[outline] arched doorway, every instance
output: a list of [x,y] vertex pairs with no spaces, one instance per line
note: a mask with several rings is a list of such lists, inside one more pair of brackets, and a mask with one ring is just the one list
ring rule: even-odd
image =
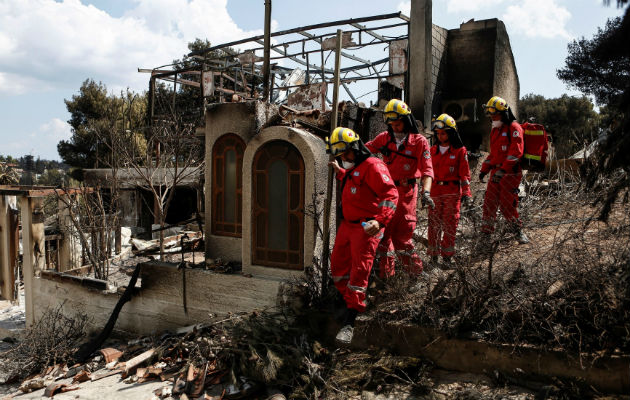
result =
[[298,150],[290,143],[280,140],[276,140],[267,143],[260,148],[255,155],[252,170],[252,258],[253,264],[293,269],[303,269],[304,213],[304,162]]

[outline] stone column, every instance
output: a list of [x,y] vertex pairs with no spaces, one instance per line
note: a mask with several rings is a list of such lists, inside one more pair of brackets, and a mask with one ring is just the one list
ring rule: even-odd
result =
[[407,89],[409,93],[409,105],[416,119],[422,121],[425,127],[430,125],[431,111],[431,100],[432,96],[431,89],[432,47],[432,0],[411,0],[409,43],[409,85]]
[[33,295],[33,282],[35,274],[45,268],[45,245],[43,203],[43,199],[25,196],[21,196],[20,199],[22,222],[23,264],[23,272],[25,299],[26,323],[27,327],[33,326],[34,318]]

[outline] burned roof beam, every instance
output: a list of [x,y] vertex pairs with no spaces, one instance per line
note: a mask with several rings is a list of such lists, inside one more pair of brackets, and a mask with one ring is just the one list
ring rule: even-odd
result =
[[[380,79],[382,79],[376,76],[367,76],[365,77],[360,77],[344,78],[340,79],[340,83],[351,83],[357,81],[369,80]],[[284,90],[303,87],[306,85],[291,85],[293,86],[289,86],[275,87],[274,90]],[[392,75],[389,75],[389,77],[405,76],[403,75],[405,74],[396,74]],[[329,83],[331,82],[327,82],[325,83]]]
[[[361,58],[345,52],[341,51],[341,56],[366,64],[368,64],[372,61],[366,60]],[[314,35],[303,31],[298,33],[313,40],[321,45],[323,42],[322,40]]]
[[[325,23],[316,24],[272,33],[270,37],[273,37],[296,33],[307,30],[319,29],[329,27],[343,25],[350,25],[353,23],[357,23],[381,20],[396,18],[400,18],[404,20],[409,20],[400,12],[396,13],[386,14],[369,17],[341,20]],[[258,41],[265,38],[263,34],[256,36],[211,47],[191,52],[186,56],[190,57],[197,55],[201,55],[211,51],[218,50],[229,47],[254,41]]]
[[[320,67],[313,64],[308,64],[304,61],[301,60],[295,56],[291,55],[288,55],[285,50],[281,50],[277,48],[281,46],[282,45],[278,45],[271,47],[271,51],[272,50],[282,55],[284,56],[282,57],[288,58],[297,63],[306,66],[308,65],[311,68],[320,68]],[[328,73],[334,73],[334,71],[330,69],[326,68],[323,70]],[[260,40],[256,40],[257,43],[260,43]],[[318,70],[321,72],[321,69]]]
[[351,92],[346,83],[347,82],[341,82],[341,84],[345,90],[346,92],[354,103],[357,103],[357,101],[356,99]]
[[[372,45],[383,44],[407,38],[407,35],[401,35],[390,39],[386,38],[382,41],[374,41],[369,43],[361,44],[356,45],[356,47],[364,47]],[[306,39],[298,39],[280,43],[275,45],[275,47],[287,47],[293,44],[303,43]],[[407,23],[399,23],[375,28],[371,29],[383,29],[394,28],[402,26],[407,26]],[[317,39],[327,38],[331,36],[330,32],[325,34],[315,35],[310,39],[312,40]],[[316,50],[302,51],[294,55],[298,55],[322,51],[319,49]],[[360,33],[362,30],[347,30],[349,31],[344,31],[344,33]],[[258,48],[249,49],[246,51],[261,51],[265,48],[260,47]],[[262,42],[260,40],[254,41],[259,44]],[[206,59],[209,60],[214,60],[217,58]]]
[[380,35],[375,33],[371,30],[366,27],[366,26],[356,23],[351,23],[350,25],[354,27],[359,29],[360,31],[365,32],[371,36],[382,41],[386,41],[387,39]]

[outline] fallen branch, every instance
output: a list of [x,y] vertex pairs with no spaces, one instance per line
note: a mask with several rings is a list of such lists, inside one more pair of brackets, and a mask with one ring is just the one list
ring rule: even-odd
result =
[[140,264],[137,264],[129,283],[126,288],[125,291],[117,303],[109,319],[102,331],[95,339],[82,345],[75,354],[74,359],[74,363],[83,363],[94,352],[99,349],[112,332],[120,312],[125,303],[131,300],[133,296],[137,280],[141,269]]

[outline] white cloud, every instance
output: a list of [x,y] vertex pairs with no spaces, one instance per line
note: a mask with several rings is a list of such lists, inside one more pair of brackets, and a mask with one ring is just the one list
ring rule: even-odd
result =
[[572,39],[566,28],[567,23],[571,17],[571,13],[564,7],[557,4],[557,0],[523,0],[517,5],[512,5],[508,7],[502,19],[508,27],[510,34],[523,34],[528,37],[533,38],[555,38]]
[[37,137],[42,138],[53,140],[57,142],[61,140],[66,140],[70,138],[72,134],[71,130],[71,126],[66,122],[58,118],[54,118],[48,122],[41,125],[37,134]]
[[45,89],[49,87],[46,82],[42,82],[35,78],[19,74],[7,73],[0,72],[0,94],[9,95],[20,95],[25,93],[31,89],[39,87],[40,89],[44,88]]
[[137,72],[138,67],[154,67],[168,63],[188,52],[187,44],[196,38],[209,39],[213,45],[261,33],[261,31],[246,32],[239,28],[227,13],[226,0],[133,0],[133,8],[117,19],[93,6],[84,5],[78,0],[1,0],[0,8],[0,93],[25,93],[37,91],[47,87],[78,87],[77,83],[89,78],[104,82],[108,86],[130,87],[135,90],[146,90],[148,77]]
[[466,12],[477,11],[483,8],[494,7],[499,4],[503,2],[503,0],[447,0],[447,12],[450,13]]
[[410,16],[410,12],[411,2],[410,0],[408,1],[403,1],[398,4],[397,9],[399,11],[408,16]]

